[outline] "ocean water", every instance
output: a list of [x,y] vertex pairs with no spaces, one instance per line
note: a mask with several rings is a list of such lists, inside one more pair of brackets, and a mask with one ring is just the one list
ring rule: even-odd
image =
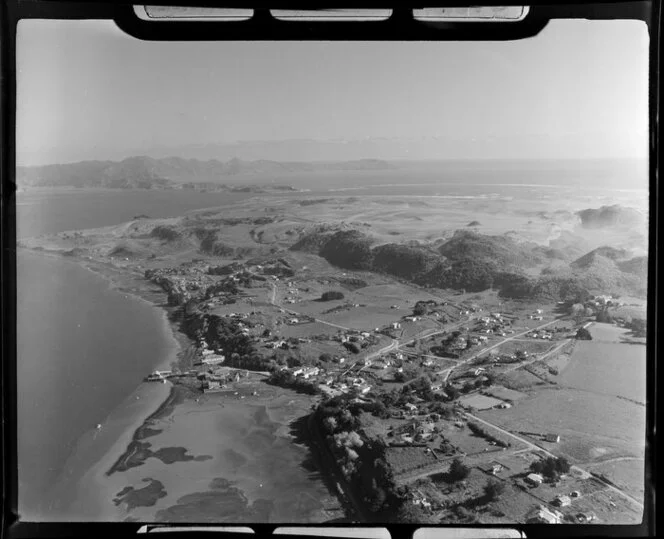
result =
[[18,193],[16,205],[16,228],[17,238],[81,229],[102,227],[126,222],[141,214],[154,218],[162,218],[178,216],[190,210],[218,206],[245,199],[250,195],[243,193],[203,193],[183,191],[133,190],[102,191],[78,190],[73,189],[65,191],[39,191]]

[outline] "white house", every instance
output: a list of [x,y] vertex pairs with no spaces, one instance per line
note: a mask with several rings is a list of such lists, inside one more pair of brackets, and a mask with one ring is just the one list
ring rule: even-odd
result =
[[535,510],[529,514],[527,522],[532,522],[548,524],[560,524],[562,520],[563,516],[559,511],[551,510],[541,505],[539,507],[535,508]]
[[532,473],[528,475],[527,475],[525,479],[524,480],[525,482],[532,486],[538,486],[542,484],[543,482],[543,477],[539,474]]
[[317,367],[310,367],[302,370],[302,376],[306,379],[307,379],[312,376],[317,376],[321,370]]
[[569,496],[565,495],[557,495],[554,501],[557,506],[561,507],[565,507],[571,505],[571,500]]
[[217,356],[208,356],[203,358],[202,361],[203,364],[210,365],[215,364],[222,363],[226,360],[224,355],[219,355]]

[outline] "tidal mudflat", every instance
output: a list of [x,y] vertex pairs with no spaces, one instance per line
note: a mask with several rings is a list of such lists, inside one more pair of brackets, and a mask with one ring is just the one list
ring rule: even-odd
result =
[[70,508],[72,515],[90,513],[85,506],[102,503],[104,517],[110,520],[227,522],[321,522],[344,517],[343,509],[318,472],[307,447],[302,443],[304,436],[299,419],[309,413],[313,399],[286,389],[271,386],[251,378],[241,382],[225,392],[186,398],[152,416],[136,433],[126,452],[118,459],[116,454],[97,464],[81,483],[77,499]]

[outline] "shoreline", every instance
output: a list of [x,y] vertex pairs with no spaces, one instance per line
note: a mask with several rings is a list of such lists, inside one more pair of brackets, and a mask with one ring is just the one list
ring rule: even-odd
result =
[[184,393],[184,389],[178,389],[178,386],[170,383],[169,393],[165,400],[148,416],[144,419],[141,423],[133,432],[131,440],[127,445],[125,451],[119,456],[111,467],[104,473],[105,477],[109,477],[117,471],[123,471],[119,469],[126,460],[130,457],[135,446],[142,440],[147,437],[143,431],[150,430],[150,423],[170,414],[177,405],[181,402],[177,400],[183,396],[183,401],[187,397],[179,393]]
[[[57,512],[66,512],[77,503],[79,497],[77,488],[67,492],[76,477],[83,483],[87,477],[100,487],[100,482],[107,478],[113,467],[131,452],[132,447],[141,437],[141,431],[149,426],[149,422],[160,417],[177,398],[175,387],[171,382],[167,386],[168,392],[164,394],[165,384],[147,383],[141,378],[129,396],[115,407],[102,422],[103,428],[99,430],[92,428],[80,436],[66,463],[74,466],[67,475],[68,465],[50,490],[58,494]],[[113,273],[131,279],[140,277],[137,273],[113,267],[105,267],[104,262],[68,256],[59,251],[17,247],[17,252],[68,261],[91,272],[102,279],[109,289],[145,303],[158,312],[161,319],[163,334],[167,340],[168,350],[153,368],[157,370],[168,370],[179,363],[191,342],[169,319],[167,310],[138,291],[125,289],[126,284],[113,278]],[[111,430],[114,441],[104,449],[98,447],[98,438],[109,436]],[[82,464],[91,462],[91,466],[84,470]],[[93,491],[87,495],[99,500]],[[99,514],[109,513],[101,510]],[[109,507],[113,508],[109,498]]]

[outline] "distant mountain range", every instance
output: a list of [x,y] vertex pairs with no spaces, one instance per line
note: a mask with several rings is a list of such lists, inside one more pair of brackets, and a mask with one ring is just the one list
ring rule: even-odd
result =
[[235,158],[228,161],[187,159],[176,157],[169,157],[157,159],[145,156],[129,157],[119,162],[109,161],[85,161],[68,164],[59,164],[29,167],[17,167],[16,182],[18,187],[75,187],[82,188],[97,187],[127,189],[158,189],[171,188],[186,182],[217,183],[221,184],[230,179],[245,175],[264,174],[276,174],[338,170],[388,170],[396,167],[385,161],[371,159],[337,162],[283,162],[267,160],[246,161]]

